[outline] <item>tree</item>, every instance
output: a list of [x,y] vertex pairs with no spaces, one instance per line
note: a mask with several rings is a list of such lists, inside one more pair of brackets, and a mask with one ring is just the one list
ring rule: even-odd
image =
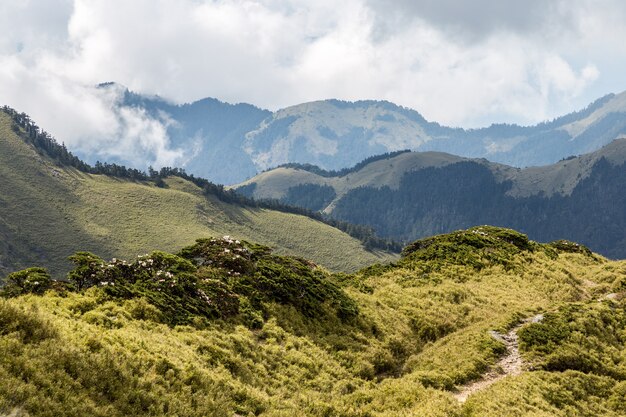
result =
[[104,268],[105,262],[99,257],[89,252],[77,252],[77,253],[67,258],[76,265],[74,269],[68,273],[67,278],[70,282],[74,283],[79,291],[94,285],[98,283],[98,278]]
[[3,290],[4,295],[11,297],[29,293],[42,295],[46,290],[50,289],[53,281],[47,270],[45,268],[37,267],[32,267],[27,269],[15,272],[8,275],[6,279],[6,285]]

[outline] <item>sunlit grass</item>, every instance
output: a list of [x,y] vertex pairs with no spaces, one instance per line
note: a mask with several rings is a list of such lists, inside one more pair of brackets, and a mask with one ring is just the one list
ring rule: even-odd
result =
[[176,251],[202,237],[230,235],[272,246],[279,252],[305,257],[332,270],[353,271],[370,263],[393,259],[391,254],[367,252],[359,241],[338,230],[306,217],[260,209],[248,209],[204,197],[197,186],[178,178],[167,179],[168,188],[159,188],[150,183],[133,182],[97,175],[91,175],[56,166],[48,159],[39,155],[12,131],[10,118],[2,112],[0,116],[0,228],[0,275],[11,269],[19,269],[36,264],[49,267],[55,275],[60,276],[70,267],[66,257],[80,250],[88,250],[106,257],[131,257],[156,249]]
[[[358,305],[359,315],[344,322],[332,314],[309,318],[291,304],[267,303],[262,325],[254,330],[237,321],[212,320],[172,327],[162,323],[152,307],[140,299],[118,300],[105,297],[102,289],[94,288],[82,293],[27,295],[0,303],[0,330],[0,369],[0,411],[24,410],[33,415],[144,415],[383,416],[476,416],[623,415],[624,376],[619,371],[626,349],[615,337],[626,337],[622,299],[598,300],[601,289],[623,292],[626,264],[580,253],[552,252],[548,246],[519,252],[507,258],[491,256],[495,251],[512,249],[506,245],[475,252],[492,257],[480,268],[444,259],[416,261],[409,257],[380,273],[365,272],[351,276],[324,276],[338,283]],[[488,330],[506,331],[521,320],[538,313],[558,314],[569,306],[578,306],[571,337],[551,354],[522,350],[523,356],[538,369],[503,379],[460,404],[453,396],[455,387],[477,378],[502,355],[504,346],[489,336]],[[541,368],[562,363],[577,337],[589,338],[590,359],[610,356],[616,360],[606,376],[574,369],[552,372]],[[598,320],[611,325],[611,332],[598,332]]]

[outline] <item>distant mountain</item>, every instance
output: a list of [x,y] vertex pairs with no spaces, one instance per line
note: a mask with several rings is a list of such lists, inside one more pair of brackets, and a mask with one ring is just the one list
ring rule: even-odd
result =
[[[332,270],[353,270],[373,262],[396,258],[392,253],[366,250],[362,242],[329,225],[308,217],[246,204],[224,192],[221,187],[189,176],[167,175],[151,178],[140,172],[115,165],[103,164],[93,169],[72,155],[29,121],[28,116],[3,107],[0,111],[0,277],[11,271],[33,265],[49,268],[57,276],[68,270],[70,265],[67,257],[77,251],[88,250],[105,256],[130,258],[154,249],[173,251],[193,243],[196,238],[230,235],[238,239],[254,240],[274,248],[280,253],[306,257]],[[351,257],[340,256],[333,250],[338,244],[350,249]]]
[[[155,117],[172,119],[167,129],[173,145],[190,150],[190,158],[185,167],[188,172],[224,184],[238,183],[262,171],[287,163],[309,163],[328,170],[338,170],[351,166],[370,156],[406,149],[418,151],[440,151],[473,158],[487,158],[492,161],[519,167],[547,165],[569,156],[595,151],[626,132],[626,93],[606,95],[583,110],[533,126],[498,124],[479,129],[450,128],[428,121],[417,112],[385,101],[366,101],[348,102],[336,100],[317,101],[289,107],[273,113],[248,104],[229,104],[210,98],[187,104],[177,105],[156,97],[139,95],[126,90],[118,105],[141,108]],[[102,88],[120,87],[114,84],[104,84]],[[80,155],[93,161],[94,155]]]
[[542,242],[564,238],[584,243],[594,250],[611,257],[626,257],[626,139],[618,139],[595,152],[562,160],[552,165],[522,169],[478,159],[471,159],[438,152],[402,152],[374,159],[357,169],[335,174],[306,166],[283,167],[265,172],[235,187],[241,193],[259,199],[275,199],[286,203],[323,211],[335,218],[373,227],[379,235],[405,241],[477,225],[486,224],[515,228]]
[[262,122],[259,128],[247,134],[244,148],[259,169],[265,169],[291,162],[314,164],[326,169],[336,170],[351,166],[372,155],[406,149],[425,151],[440,151],[468,157],[481,158],[520,167],[550,164],[566,157],[596,150],[626,132],[626,92],[619,95],[608,95],[591,104],[584,110],[561,117],[552,121],[528,127],[500,124],[480,129],[466,130],[459,128],[451,128],[427,121],[417,112],[388,102],[372,101],[346,102],[331,100],[302,104],[278,111]]
[[[184,167],[186,171],[221,184],[229,184],[255,175],[258,171],[250,157],[243,149],[243,139],[246,133],[255,129],[262,120],[272,115],[270,111],[260,109],[250,104],[228,104],[212,98],[206,98],[195,102],[180,105],[171,103],[157,96],[145,96],[134,93],[122,86],[113,83],[101,84],[99,88],[116,88],[122,90],[122,95],[118,105],[122,107],[131,107],[143,109],[149,115],[159,120],[165,118],[173,121],[167,125],[167,131],[172,147],[187,149],[191,157]],[[86,159],[93,162],[98,156],[81,154]],[[129,163],[129,161],[120,160],[107,162]]]

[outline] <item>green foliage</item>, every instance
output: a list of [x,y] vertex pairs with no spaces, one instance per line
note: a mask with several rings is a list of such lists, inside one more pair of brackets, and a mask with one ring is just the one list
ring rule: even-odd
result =
[[21,342],[26,344],[39,342],[56,337],[56,331],[52,325],[44,320],[34,311],[28,311],[18,307],[4,300],[0,300],[0,337],[15,337]]
[[6,283],[1,292],[2,295],[11,297],[31,293],[40,295],[52,287],[53,281],[45,268],[36,267],[32,267],[27,269],[19,271],[9,274],[6,278]]
[[237,294],[245,296],[253,305],[261,308],[263,302],[276,302],[293,306],[304,315],[311,318],[325,314],[324,307],[331,307],[340,318],[354,317],[358,311],[354,302],[329,280],[329,276],[310,262],[295,258],[271,255],[269,248],[236,240],[226,236],[222,239],[200,239],[195,245],[182,249],[180,255],[194,261],[198,265],[212,268],[212,272]]
[[[404,259],[393,265],[376,265],[354,274],[329,274],[308,260],[274,255],[267,247],[227,237],[199,240],[176,255],[156,251],[128,262],[116,259],[107,262],[90,253],[77,253],[73,280],[83,282],[83,290],[27,294],[0,301],[0,413],[78,416],[167,415],[190,416],[352,416],[356,417],[427,416],[623,416],[625,320],[621,294],[599,302],[600,291],[619,286],[626,264],[570,252],[552,257],[545,248],[512,231],[485,227],[463,237],[439,236],[426,247],[409,249]],[[543,311],[543,322],[524,324],[518,332],[523,358],[533,371],[510,376],[471,395],[464,405],[452,396],[459,386],[480,378],[507,352],[504,344],[490,335],[493,330],[502,332]],[[419,253],[438,246],[452,251],[452,242],[460,242],[461,252],[434,251],[440,256],[419,260]],[[464,258],[473,252],[481,267]]]
[[559,251],[569,253],[580,253],[588,256],[592,256],[592,252],[585,246],[581,244],[562,239],[556,241],[550,242],[549,245],[553,247]]
[[518,333],[523,350],[533,350],[541,352],[550,352],[554,350],[556,346],[562,344],[571,333],[569,326],[563,321],[563,317],[553,313],[547,313],[540,323],[534,323],[522,329]]
[[557,313],[547,315],[542,322],[531,324],[519,332],[521,347],[532,355],[536,367],[550,371],[560,371],[571,370],[608,376],[621,380],[626,379],[626,367],[623,358],[626,353],[626,313],[622,305],[618,306],[607,303],[592,302],[583,304],[571,304],[561,307]]
[[571,416],[592,417],[600,416],[617,417],[625,415],[621,409],[623,402],[623,397],[617,400],[619,394],[618,387],[613,379],[573,371],[557,372],[553,373],[538,371],[526,373],[516,378],[509,379],[491,389],[480,392],[470,398],[464,406],[464,416],[473,417],[480,417],[490,415],[502,415],[517,417],[527,416],[550,417],[567,417]]
[[211,320],[236,318],[253,327],[260,327],[268,303],[288,304],[308,318],[320,318],[332,313],[344,320],[358,315],[356,304],[338,287],[332,283],[328,274],[309,262],[294,258],[272,255],[268,247],[239,241],[226,236],[221,239],[199,239],[196,244],[181,250],[180,256],[158,251],[137,258],[132,262],[115,259],[107,262],[89,252],[80,252],[70,257],[76,266],[67,276],[79,291],[95,286],[100,287],[105,295],[114,299],[142,299],[158,310],[160,314],[155,314],[145,307],[136,306],[131,314],[135,317],[147,317],[173,325],[198,323],[198,317]]
[[67,279],[75,285],[79,291],[97,284],[102,281],[106,281],[109,274],[103,259],[89,252],[77,252],[77,253],[67,258],[75,264],[75,268],[67,274]]
[[492,264],[501,264],[508,268],[513,265],[513,256],[523,251],[533,251],[534,247],[526,235],[509,229],[486,226],[479,226],[470,229],[433,237],[416,241],[407,246],[403,251],[403,258],[399,263],[424,262],[434,269],[438,269],[445,264],[458,264],[480,269]]

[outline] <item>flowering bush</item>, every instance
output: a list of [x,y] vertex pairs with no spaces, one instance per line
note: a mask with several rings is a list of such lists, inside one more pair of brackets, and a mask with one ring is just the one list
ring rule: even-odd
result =
[[33,267],[27,269],[9,274],[6,279],[6,285],[3,291],[6,296],[16,296],[28,293],[42,294],[47,290],[51,288],[53,281],[45,268]]
[[[272,255],[269,248],[224,236],[220,238],[200,239],[193,245],[183,249],[178,255],[158,251],[139,256],[130,262],[114,258],[108,262],[89,252],[79,252],[69,257],[76,267],[66,275],[74,289],[80,291],[96,286],[109,299],[144,300],[157,309],[161,314],[138,315],[165,322],[172,325],[197,322],[197,318],[235,320],[251,327],[259,327],[268,313],[267,308],[268,303],[290,304],[308,318],[320,317],[331,312],[343,319],[357,315],[356,304],[338,287],[328,279],[328,274],[306,260],[290,257]],[[10,276],[10,295],[18,295],[28,292],[42,293],[51,287],[52,281],[46,271],[40,268],[32,268]]]

